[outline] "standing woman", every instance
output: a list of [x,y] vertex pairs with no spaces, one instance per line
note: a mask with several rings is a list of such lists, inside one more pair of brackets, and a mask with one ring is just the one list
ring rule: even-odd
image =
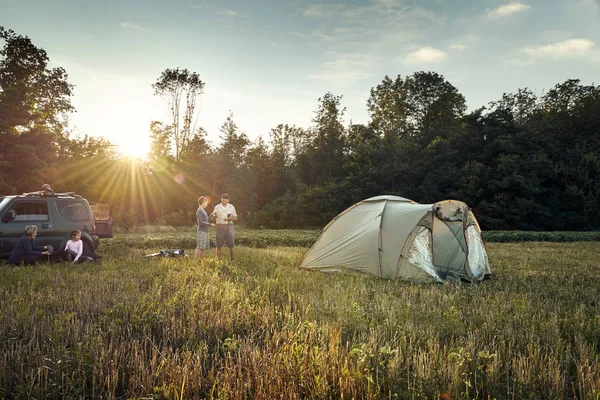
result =
[[35,246],[33,241],[37,235],[37,225],[27,225],[25,228],[25,235],[20,238],[10,255],[9,262],[13,265],[18,265],[22,264],[31,265],[35,264],[40,256],[51,254],[47,251],[47,246]]
[[196,213],[197,221],[197,243],[193,258],[194,262],[197,258],[203,259],[205,255],[205,251],[210,249],[209,226],[214,226],[214,224],[210,223],[207,214],[205,210],[208,204],[208,198],[202,195],[198,200],[199,206]]

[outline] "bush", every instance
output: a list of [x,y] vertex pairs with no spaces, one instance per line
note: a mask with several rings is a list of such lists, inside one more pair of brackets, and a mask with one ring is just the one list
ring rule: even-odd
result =
[[535,241],[558,242],[598,241],[600,241],[600,231],[594,231],[583,232],[579,231],[549,231],[545,232],[541,231],[483,231],[483,237],[486,242],[512,242]]
[[172,226],[188,226],[192,224],[195,220],[195,216],[191,215],[193,214],[185,211],[181,209],[176,212],[172,212],[164,216],[164,224]]
[[113,215],[113,220],[114,228],[118,231],[130,232],[134,230],[137,226],[139,221],[139,217],[137,212],[133,207],[127,211],[123,213],[117,213]]
[[247,222],[248,226],[254,228],[288,229],[307,228],[320,228],[326,224],[339,213],[333,210],[344,209],[354,203],[355,199],[348,198],[345,192],[337,185],[331,184],[327,186],[310,188],[299,194],[288,192],[260,210],[248,217]]

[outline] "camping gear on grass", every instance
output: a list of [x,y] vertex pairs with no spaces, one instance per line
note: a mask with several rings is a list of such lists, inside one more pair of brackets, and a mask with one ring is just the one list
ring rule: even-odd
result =
[[159,250],[159,252],[150,254],[144,256],[145,258],[162,257],[182,257],[186,256],[184,250],[185,249],[168,249],[166,250]]
[[466,204],[455,200],[442,201],[434,204],[419,204],[403,197],[384,195],[370,198],[357,203],[342,212],[323,228],[318,239],[306,253],[301,262],[301,268],[325,271],[351,270],[375,275],[384,278],[401,279],[415,282],[480,281],[491,275],[487,255],[477,220]]

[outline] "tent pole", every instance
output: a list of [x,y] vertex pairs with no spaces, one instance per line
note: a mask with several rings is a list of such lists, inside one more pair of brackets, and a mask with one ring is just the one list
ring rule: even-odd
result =
[[380,278],[384,277],[383,276],[382,269],[382,229],[383,217],[388,200],[386,197],[383,207],[383,208],[380,214],[380,220],[378,232],[378,267],[379,265]]

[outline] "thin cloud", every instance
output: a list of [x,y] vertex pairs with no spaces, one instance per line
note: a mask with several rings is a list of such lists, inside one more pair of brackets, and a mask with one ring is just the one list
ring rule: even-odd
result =
[[378,57],[369,54],[359,53],[342,53],[330,52],[326,54],[328,60],[324,62],[323,66],[320,72],[312,74],[307,78],[314,80],[324,81],[336,84],[341,84],[349,86],[353,85],[358,81],[367,79],[371,79],[374,75],[373,71],[378,63]]
[[569,39],[574,36],[573,32],[569,30],[548,30],[542,31],[539,35],[540,41],[553,42],[557,42]]
[[334,40],[336,38],[332,35],[329,35],[326,33],[320,30],[315,30],[309,33],[295,32],[294,31],[293,35],[304,38],[315,38],[320,40],[323,42],[329,42]]
[[586,39],[571,39],[551,44],[534,47],[528,47],[520,49],[519,51],[528,55],[532,58],[550,58],[554,59],[575,58],[587,55],[595,45],[593,41]]
[[321,37],[323,41],[329,42],[333,41],[354,46],[389,48],[407,41],[415,41],[433,26],[443,25],[445,17],[433,11],[398,0],[372,0],[360,5],[343,3],[331,4],[311,4],[303,7],[299,10],[305,18],[314,19],[327,19],[330,23],[320,27],[320,30],[313,30],[313,34],[305,33],[315,37]]
[[200,0],[196,2],[195,0],[190,0],[194,3],[190,4],[191,9],[192,8],[200,8],[209,7],[209,1],[207,0]]
[[486,10],[486,19],[492,19],[504,17],[529,10],[531,6],[525,4],[519,3],[511,3],[497,8],[492,10]]
[[395,60],[408,64],[439,63],[447,60],[448,54],[441,50],[428,46],[421,48],[418,50],[408,54],[405,58],[399,57]]
[[342,11],[345,8],[341,5],[329,5],[317,4],[313,4],[308,6],[303,10],[303,14],[305,17],[316,18],[330,17]]
[[384,6],[389,7],[397,6],[402,1],[398,0],[372,0],[373,3]]
[[505,65],[512,66],[520,67],[529,66],[533,65],[535,63],[531,60],[521,60],[516,58],[512,58],[505,61],[504,62]]
[[454,44],[450,45],[450,49],[454,50],[463,51],[467,49],[467,46],[463,44],[457,43],[458,44]]
[[240,14],[233,10],[229,9],[219,8],[216,6],[205,0],[204,0],[199,3],[189,5],[190,8],[199,9],[203,9],[210,10],[216,13],[216,14],[231,18],[239,16],[243,16],[245,18],[249,18],[249,15],[244,14]]
[[150,32],[150,30],[143,27],[139,25],[134,24],[130,22],[121,22],[120,25],[123,28],[137,30],[148,32]]
[[235,17],[237,16],[237,12],[227,9],[221,9],[216,11],[218,13],[216,14],[223,15],[229,17]]

